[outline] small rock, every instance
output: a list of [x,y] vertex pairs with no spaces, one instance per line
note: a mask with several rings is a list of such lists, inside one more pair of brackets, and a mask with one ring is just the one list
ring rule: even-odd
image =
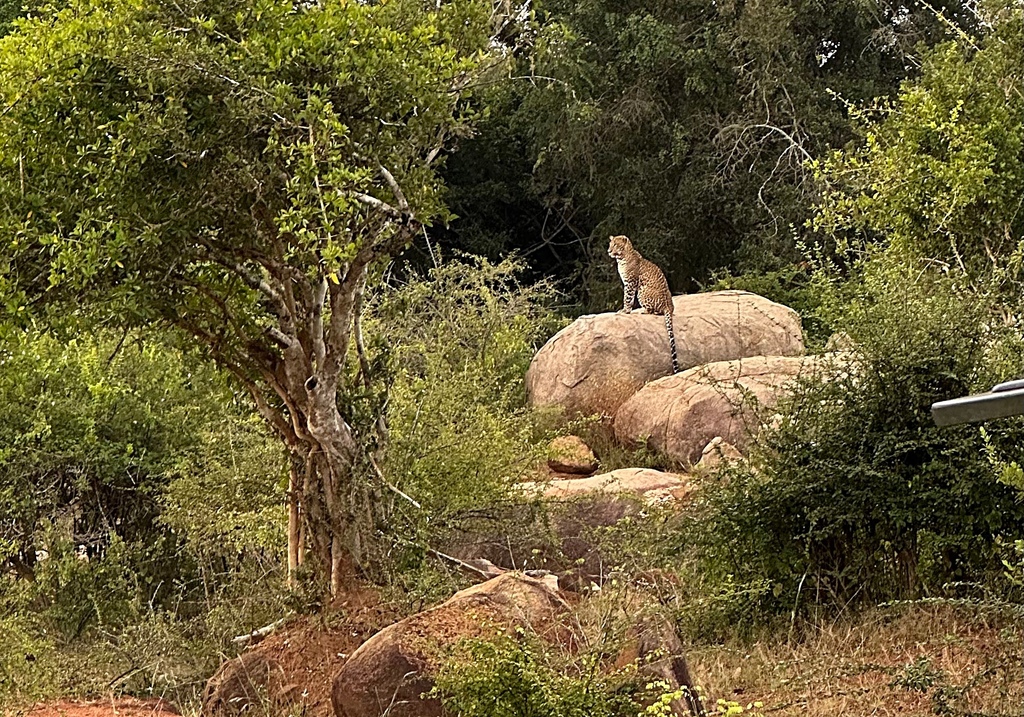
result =
[[557,437],[549,444],[548,451],[547,465],[553,472],[577,475],[590,475],[598,468],[598,462],[589,446],[576,435]]
[[852,338],[845,330],[832,334],[826,343],[825,352],[845,352],[854,350],[856,347]]
[[733,463],[742,460],[743,456],[737,448],[723,439],[721,436],[715,436],[705,447],[697,464],[697,468],[712,469],[717,468],[723,464]]

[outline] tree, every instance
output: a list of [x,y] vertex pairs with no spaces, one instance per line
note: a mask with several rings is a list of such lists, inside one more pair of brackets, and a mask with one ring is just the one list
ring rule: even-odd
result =
[[793,611],[802,594],[831,594],[837,603],[954,593],[1003,572],[1003,545],[1024,530],[1024,512],[1012,489],[997,482],[992,456],[1018,454],[1024,425],[1020,419],[998,420],[984,426],[935,427],[929,408],[934,402],[974,393],[1021,374],[1020,287],[1024,176],[1024,26],[1021,8],[1005,8],[989,17],[990,25],[984,37],[965,35],[922,52],[921,76],[904,82],[896,96],[854,113],[864,139],[814,165],[825,189],[818,220],[828,242],[817,255],[826,259],[811,273],[818,317],[830,330],[843,332],[854,348],[821,377],[800,383],[793,398],[779,406],[780,418],[761,436],[753,457],[758,469],[738,468],[709,504],[713,528],[708,534],[707,568],[727,577],[770,582],[779,605]]
[[108,324],[169,326],[190,337],[249,390],[259,410],[291,453],[292,541],[301,511],[311,549],[336,590],[357,571],[371,569],[382,479],[373,462],[367,362],[350,360],[362,347],[360,317],[365,287],[379,263],[399,252],[431,221],[444,216],[437,167],[452,139],[467,132],[473,113],[469,98],[473,78],[485,65],[490,9],[475,0],[292,3],[288,1],[73,0],[64,10],[44,9],[0,42],[0,204],[0,234],[6,244],[0,266],[0,295],[10,315],[22,319],[90,316]]
[[663,265],[674,290],[688,289],[721,267],[742,270],[774,269],[800,259],[795,242],[809,237],[804,223],[811,217],[818,186],[805,162],[855,138],[846,107],[895,93],[902,79],[917,74],[919,48],[947,39],[953,27],[975,28],[979,19],[959,0],[919,3],[798,0],[637,2],[617,0],[547,0],[537,3],[537,28],[533,51],[521,59],[516,80],[503,88],[501,111],[495,109],[445,169],[452,190],[451,208],[461,218],[451,224],[454,237],[468,251],[490,251],[514,245],[542,259],[556,272],[583,274],[581,297],[590,305],[610,307],[618,280],[604,254],[608,234],[628,233],[646,256]]
[[904,85],[892,102],[880,102],[856,113],[863,143],[832,153],[816,165],[826,190],[819,219],[822,227],[833,234],[901,245],[920,254],[976,272],[1002,266],[1020,247],[1024,226],[1021,198],[1024,185],[1024,14],[1019,8],[1005,8],[991,17],[990,31],[983,37],[962,36],[926,52],[920,78]]

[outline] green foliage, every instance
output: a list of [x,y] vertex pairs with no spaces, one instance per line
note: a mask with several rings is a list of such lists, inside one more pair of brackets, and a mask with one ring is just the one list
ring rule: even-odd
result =
[[134,552],[115,534],[109,538],[102,554],[92,559],[65,537],[54,537],[46,541],[48,555],[37,568],[34,588],[39,602],[46,606],[42,616],[45,624],[56,630],[57,634],[71,640],[78,638],[87,627],[94,626],[104,629],[116,629],[139,618],[138,611],[145,598],[140,581],[133,568],[142,556]]
[[43,696],[47,696],[53,688],[53,670],[56,659],[52,642],[43,635],[37,620],[29,615],[34,594],[30,585],[24,583],[9,585],[5,581],[0,584],[0,634],[3,638],[0,642],[0,710],[8,703],[28,704]]
[[160,521],[185,540],[190,551],[211,561],[248,553],[280,558],[287,544],[284,498],[287,488],[286,460],[281,448],[269,433],[263,421],[256,415],[228,414],[209,422],[199,434],[195,449],[182,456],[176,466],[175,476],[168,484],[163,496]]
[[391,383],[388,401],[390,440],[385,469],[396,485],[423,506],[417,509],[397,496],[393,504],[409,530],[423,539],[436,538],[468,518],[484,516],[509,503],[508,486],[530,470],[543,452],[531,415],[526,411],[523,376],[535,351],[559,323],[548,308],[554,293],[546,283],[527,285],[520,283],[521,263],[509,258],[495,265],[485,260],[465,258],[440,264],[425,277],[413,276],[404,285],[386,293],[367,328],[390,343]]
[[0,631],[0,711],[54,694],[94,694],[113,689],[145,694],[150,687],[191,700],[220,655],[232,649],[230,637],[279,618],[285,612],[282,461],[276,442],[248,416],[249,404],[236,400],[222,376],[165,344],[131,334],[121,337],[102,332],[63,343],[52,336],[8,331],[0,349],[0,515]]
[[29,295],[95,301],[123,323],[164,320],[215,333],[208,310],[227,311],[240,340],[261,336],[268,314],[225,257],[242,262],[265,251],[264,231],[278,231],[278,261],[294,260],[301,271],[319,265],[333,272],[361,246],[365,209],[352,193],[371,191],[380,161],[402,182],[408,202],[424,223],[443,213],[433,171],[414,161],[423,147],[433,147],[440,134],[461,126],[469,111],[448,83],[472,69],[482,37],[480,4],[451,2],[430,13],[411,0],[372,5],[334,1],[297,9],[289,2],[223,3],[72,2],[64,9],[46,8],[0,42],[0,85],[6,110],[0,118],[0,196],[5,206],[1,228],[6,243],[0,294],[12,316],[29,311]]
[[833,154],[817,167],[828,188],[819,221],[821,227],[849,238],[852,234],[906,245],[928,257],[975,269],[1000,262],[1015,251],[1024,230],[1021,196],[1024,191],[1024,53],[1024,17],[1020,8],[1007,8],[997,15],[993,31],[979,38],[962,37],[927,52],[919,80],[905,83],[895,100],[855,112],[864,141],[859,148]]
[[849,141],[854,135],[845,104],[890,95],[915,66],[916,47],[941,41],[958,24],[972,30],[978,25],[976,14],[956,0],[913,4],[776,0],[707,3],[696,0],[658,4],[611,1],[547,0],[536,5],[535,25],[521,31],[522,41],[530,43],[511,81],[497,91],[478,137],[465,143],[446,169],[453,211],[461,217],[452,227],[457,240],[474,253],[516,247],[534,253],[548,271],[574,275],[588,306],[614,307],[614,264],[603,258],[608,234],[627,233],[646,256],[663,266],[675,291],[690,290],[717,268],[775,270],[799,259],[796,241],[805,238],[817,189],[805,162]]
[[852,341],[854,353],[839,355],[823,379],[803,383],[791,403],[781,407],[782,420],[764,435],[753,465],[730,472],[727,481],[709,491],[705,507],[713,524],[703,535],[708,566],[725,582],[771,586],[761,605],[794,610],[816,600],[838,606],[852,600],[953,594],[974,583],[998,590],[1004,546],[1018,539],[1024,526],[1024,508],[1010,487],[1020,478],[1016,460],[1024,426],[1020,419],[940,429],[930,422],[930,403],[987,389],[996,382],[1024,374],[1019,326],[1024,146],[1024,107],[1020,69],[1024,51],[1020,9],[1008,8],[991,15],[991,31],[978,38],[964,36],[925,52],[920,79],[905,82],[895,99],[854,113],[866,141],[815,165],[826,189],[817,224],[830,235],[824,266],[812,271],[806,289],[823,332],[844,331]]
[[623,717],[636,715],[641,708],[639,698],[643,690],[634,665],[610,674],[603,673],[595,655],[586,655],[576,663],[562,663],[553,649],[529,638],[520,630],[515,638],[499,638],[495,641],[468,640],[459,646],[458,651],[440,670],[433,693],[441,697],[446,710],[464,717]]
[[[993,295],[971,286],[961,274],[939,272],[910,252],[894,249],[872,253],[856,266],[855,279],[845,283],[821,283],[823,315],[833,328],[847,332],[855,345],[853,354],[837,355],[822,377],[802,384],[775,427],[765,433],[753,464],[728,472],[728,479],[707,495],[706,567],[718,576],[733,575],[738,582],[769,580],[773,591],[765,601],[788,610],[815,599],[842,606],[849,601],[945,594],[953,583],[991,579],[999,573],[999,538],[1020,535],[1024,525],[1024,507],[1009,487],[999,483],[986,456],[985,439],[976,426],[934,427],[928,410],[934,401],[963,395],[1024,372],[1020,357],[1021,339],[1013,327],[992,320]],[[1020,418],[989,425],[990,440],[1003,450],[1020,444],[1024,427]]]
[[294,3],[289,0],[72,1],[23,18],[0,43],[0,126],[0,302],[14,322],[83,323],[83,317],[122,327],[157,327],[188,336],[246,387],[279,439],[300,462],[312,454],[303,499],[313,564],[332,574],[332,589],[338,589],[342,565],[369,572],[375,564],[374,524],[382,516],[375,476],[366,479],[365,439],[374,425],[356,404],[364,387],[345,381],[352,329],[370,268],[402,251],[430,222],[446,217],[436,168],[455,137],[468,132],[476,112],[469,97],[489,48],[490,4],[480,0]]
[[22,12],[22,2],[19,0],[2,0],[0,3],[0,37],[6,34],[11,30],[13,22]]
[[921,656],[912,662],[905,665],[903,669],[894,677],[892,684],[912,691],[926,692],[937,682],[942,681],[944,677],[943,673],[933,667],[931,660],[928,656]]
[[[156,342],[144,344],[132,339],[120,344],[116,337],[79,338],[63,345],[54,337],[12,332],[0,346],[0,407],[6,417],[0,427],[0,539],[7,548],[3,556],[8,565],[25,573],[33,570],[38,551],[58,552],[56,542],[67,541],[69,549],[95,558],[105,552],[112,534],[127,542],[159,546],[161,531],[154,523],[159,510],[159,493],[170,479],[177,456],[198,446],[198,428],[231,396],[222,380],[210,370],[189,365],[181,355]],[[158,566],[141,567],[147,581],[161,582]]]

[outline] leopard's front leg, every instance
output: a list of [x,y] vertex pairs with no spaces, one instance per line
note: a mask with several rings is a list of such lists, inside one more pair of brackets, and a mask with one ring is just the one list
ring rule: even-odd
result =
[[623,303],[623,307],[620,313],[631,313],[635,302],[638,285],[638,281],[624,281],[623,284],[624,292]]

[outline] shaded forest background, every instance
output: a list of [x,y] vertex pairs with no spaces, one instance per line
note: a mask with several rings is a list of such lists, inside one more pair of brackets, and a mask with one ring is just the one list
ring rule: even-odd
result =
[[[540,459],[549,438],[572,429],[592,440],[605,468],[635,465],[674,469],[664,457],[608,446],[596,421],[565,422],[527,410],[522,377],[535,349],[575,315],[616,307],[621,284],[605,250],[608,234],[623,233],[664,270],[675,293],[730,287],[755,291],[799,310],[812,351],[840,332],[857,349],[858,371],[800,387],[745,463],[708,480],[690,518],[604,535],[625,574],[670,569],[689,587],[664,597],[680,630],[695,644],[740,639],[888,601],[941,599],[1019,610],[1024,576],[1024,474],[1018,464],[1024,422],[937,430],[928,415],[929,404],[1023,375],[1020,285],[1024,244],[1024,16],[1012,4],[772,0],[630,2],[550,0],[522,6],[392,0],[378,17],[341,4],[256,3],[267,15],[252,21],[241,3],[73,2],[55,8],[0,1],[0,113],[0,565],[0,708],[63,694],[163,694],[192,706],[218,662],[239,650],[231,638],[295,613],[331,620],[331,549],[289,578],[287,495],[294,492],[296,446],[275,429],[273,416],[295,417],[297,404],[258,388],[292,345],[268,329],[277,315],[236,262],[257,262],[259,242],[235,244],[228,228],[190,255],[158,243],[135,247],[131,235],[186,237],[208,219],[199,209],[179,225],[147,181],[167,176],[185,215],[215,177],[280,181],[282,215],[298,239],[288,261],[317,254],[307,273],[332,291],[364,246],[399,238],[404,249],[374,254],[355,293],[358,338],[341,353],[336,405],[355,438],[353,474],[374,487],[358,496],[375,514],[351,530],[365,557],[357,572],[407,611],[435,602],[465,582],[432,553],[463,530],[532,531],[509,487]],[[419,42],[447,49],[411,70],[369,52],[364,77],[330,84],[324,50],[302,25],[304,16],[405,51]],[[146,46],[185,19],[198,43],[176,45],[160,58],[244,73],[262,93],[235,93],[236,79],[166,65],[135,86],[119,75],[117,33],[126,27],[137,72]],[[188,290],[219,292],[244,332],[198,340],[188,302],[147,290],[176,270],[179,253],[195,263]],[[268,118],[278,113],[347,138],[340,126],[400,126],[368,143],[371,160],[339,141],[324,148]],[[387,107],[391,95],[345,105],[376,73],[406,73],[425,110]],[[157,175],[102,139],[119,131],[158,157],[181,150],[181,166]],[[211,100],[134,125],[123,118],[178,91]],[[238,191],[210,200],[240,235],[249,229]],[[263,42],[252,61],[221,50],[219,33]],[[238,150],[207,176],[202,161],[215,140]],[[436,84],[454,70],[469,78],[450,107]],[[60,63],[98,37],[112,38],[78,67]],[[319,181],[362,191],[363,207],[339,189],[325,207]],[[403,214],[373,219],[382,196]],[[115,185],[126,189],[117,200],[89,203]],[[64,115],[68,96],[90,111]],[[344,532],[330,515],[326,543]],[[138,94],[120,106],[121,82]],[[275,95],[273,81],[300,89]]]

